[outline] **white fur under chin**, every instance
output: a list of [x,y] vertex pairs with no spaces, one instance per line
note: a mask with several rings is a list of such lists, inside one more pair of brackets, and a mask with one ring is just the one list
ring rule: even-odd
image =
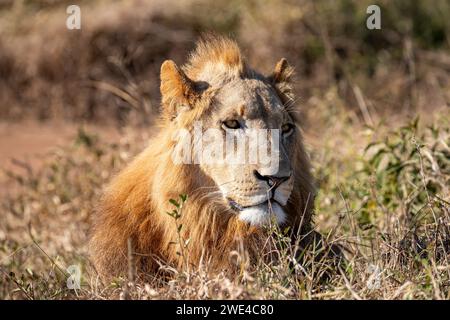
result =
[[239,214],[239,219],[247,222],[252,225],[257,226],[263,225],[269,223],[272,215],[275,217],[276,221],[279,225],[286,221],[286,214],[282,208],[279,204],[274,202],[275,203],[271,203],[271,211],[267,203],[243,209]]

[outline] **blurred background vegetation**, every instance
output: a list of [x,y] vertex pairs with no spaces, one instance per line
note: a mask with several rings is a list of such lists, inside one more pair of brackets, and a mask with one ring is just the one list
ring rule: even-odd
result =
[[159,105],[159,67],[163,60],[170,58],[182,64],[185,60],[187,52],[193,48],[195,41],[202,32],[213,31],[235,37],[243,47],[250,63],[269,73],[278,59],[284,56],[297,68],[299,103],[308,109],[308,99],[313,96],[321,96],[332,88],[343,102],[342,107],[353,110],[355,116],[370,123],[377,114],[426,112],[449,104],[450,40],[450,3],[445,0],[428,1],[422,0],[376,1],[381,9],[382,30],[370,30],[366,28],[367,8],[373,1],[340,0],[336,1],[273,0],[265,1],[207,1],[197,0],[175,1],[78,1],[82,14],[81,31],[65,29],[66,6],[73,2],[62,0],[11,1],[1,0],[0,8],[0,115],[3,119],[14,120],[29,116],[41,119],[61,118],[72,121],[88,120],[103,121],[112,120],[122,124],[134,120],[138,123],[149,123]]

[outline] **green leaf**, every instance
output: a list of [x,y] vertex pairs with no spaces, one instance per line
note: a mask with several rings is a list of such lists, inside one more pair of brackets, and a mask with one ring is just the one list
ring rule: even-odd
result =
[[180,204],[175,200],[173,199],[169,199],[169,202],[175,206],[175,207],[180,208]]

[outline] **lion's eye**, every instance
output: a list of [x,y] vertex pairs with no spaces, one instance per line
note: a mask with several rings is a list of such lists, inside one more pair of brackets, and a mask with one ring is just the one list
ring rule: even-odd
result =
[[241,126],[239,122],[240,121],[234,120],[227,120],[223,122],[223,124],[226,128],[231,129],[239,129]]
[[294,129],[294,125],[290,123],[288,123],[283,125],[282,125],[281,129],[283,134],[284,135],[286,136],[291,134],[292,133]]

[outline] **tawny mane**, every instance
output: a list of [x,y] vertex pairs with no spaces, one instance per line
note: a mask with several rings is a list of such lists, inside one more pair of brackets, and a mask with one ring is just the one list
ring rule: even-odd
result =
[[205,35],[198,43],[195,50],[191,54],[187,63],[183,68],[188,77],[196,81],[205,81],[212,85],[219,85],[223,82],[235,77],[243,75],[245,71],[245,64],[238,46],[236,42],[228,38],[224,38],[211,35]]
[[[151,140],[148,147],[117,175],[106,189],[94,216],[90,248],[94,265],[103,278],[126,274],[128,266],[127,242],[131,241],[136,265],[140,273],[156,272],[161,264],[169,264],[176,267],[184,265],[197,266],[201,263],[208,264],[211,270],[233,269],[229,253],[243,246],[251,256],[261,249],[261,230],[238,220],[236,215],[221,201],[214,197],[215,183],[196,165],[175,165],[170,157],[174,146],[173,133],[181,126],[186,126],[208,108],[207,91],[235,77],[245,77],[252,71],[247,67],[235,42],[226,38],[208,36],[200,42],[184,67],[178,68],[173,61],[166,61],[161,67],[161,87],[163,116],[159,133]],[[308,160],[300,138],[296,146],[294,168],[296,183],[289,202],[285,209],[290,214],[288,224],[293,231],[304,234],[310,230],[314,189]],[[272,74],[263,81],[271,82],[282,99],[287,97],[288,81],[292,72],[285,60],[281,60]],[[166,213],[175,209],[168,199],[177,199],[181,193],[189,196],[178,223]],[[193,116],[181,123],[172,120],[181,107],[191,108]],[[183,243],[189,239],[189,244],[180,248],[180,241]],[[177,223],[183,226],[178,234]]]

